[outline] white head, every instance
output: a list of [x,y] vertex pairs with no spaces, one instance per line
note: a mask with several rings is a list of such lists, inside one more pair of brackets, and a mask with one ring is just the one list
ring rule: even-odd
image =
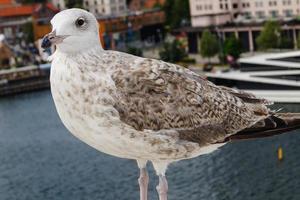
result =
[[81,9],[74,8],[70,9],[64,10],[56,14],[51,21],[52,27],[52,32],[48,34],[43,38],[42,47],[44,48],[48,48],[52,45],[56,45],[57,50],[64,53],[77,53],[83,50],[91,49],[95,47],[102,48],[100,43],[99,32],[99,26],[97,21],[93,14]]

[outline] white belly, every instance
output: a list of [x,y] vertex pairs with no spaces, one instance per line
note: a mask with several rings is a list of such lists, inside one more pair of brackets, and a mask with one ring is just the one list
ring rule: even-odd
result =
[[115,109],[110,105],[106,105],[99,103],[103,100],[110,101],[109,96],[99,88],[93,92],[96,94],[87,92],[88,86],[85,87],[81,80],[76,70],[63,70],[67,67],[53,62],[52,64],[50,81],[51,83],[51,90],[57,111],[63,123],[72,134],[84,142],[102,152],[116,156],[126,158],[133,158],[133,153],[127,152],[126,151],[127,144],[126,137],[121,137],[122,131],[123,128]]

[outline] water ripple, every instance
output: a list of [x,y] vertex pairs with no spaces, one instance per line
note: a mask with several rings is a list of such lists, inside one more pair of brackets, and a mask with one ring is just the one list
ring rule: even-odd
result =
[[[67,132],[58,118],[49,91],[44,91],[0,99],[0,200],[93,200],[138,199],[138,170],[134,161],[116,158],[100,153],[79,141]],[[261,140],[231,143],[226,145],[214,153],[186,161],[182,161],[171,165],[167,174],[169,182],[170,200],[184,199],[195,200],[203,199],[216,200],[296,200],[300,199],[300,131],[296,131],[292,133]],[[150,199],[157,199],[155,188],[157,180],[150,164]],[[284,161],[280,163],[277,159],[276,150],[280,145],[284,149]],[[279,107],[285,106],[287,111],[300,112],[300,105],[275,105]]]

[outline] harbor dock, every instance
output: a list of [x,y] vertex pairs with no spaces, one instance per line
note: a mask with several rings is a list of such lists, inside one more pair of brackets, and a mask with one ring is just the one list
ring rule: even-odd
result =
[[48,89],[50,87],[49,76],[49,72],[50,66],[46,65],[38,66],[28,66],[19,68],[15,68],[6,70],[1,70],[0,73],[0,97],[3,96],[11,95],[20,93],[27,92],[44,89]]

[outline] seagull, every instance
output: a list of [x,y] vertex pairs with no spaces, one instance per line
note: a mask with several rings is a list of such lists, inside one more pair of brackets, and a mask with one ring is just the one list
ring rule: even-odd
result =
[[280,113],[271,110],[267,107],[271,102],[242,91],[221,86],[217,86],[207,80],[203,77],[181,66],[153,59],[139,57],[120,52],[103,49],[99,39],[99,25],[93,14],[81,9],[72,8],[62,11],[55,15],[51,21],[53,31],[43,37],[42,48],[46,49],[55,44],[56,50],[50,57],[51,63],[51,91],[57,111],[65,127],[76,137],[93,148],[110,155],[123,158],[136,160],[140,171],[140,175],[138,180],[140,189],[140,200],[147,200],[147,194],[149,178],[146,166],[148,162],[152,162],[160,183],[156,187],[160,200],[167,200],[168,185],[166,177],[166,171],[169,164],[182,160],[189,159],[212,152],[231,141],[272,136],[295,129],[300,128],[300,113]]

